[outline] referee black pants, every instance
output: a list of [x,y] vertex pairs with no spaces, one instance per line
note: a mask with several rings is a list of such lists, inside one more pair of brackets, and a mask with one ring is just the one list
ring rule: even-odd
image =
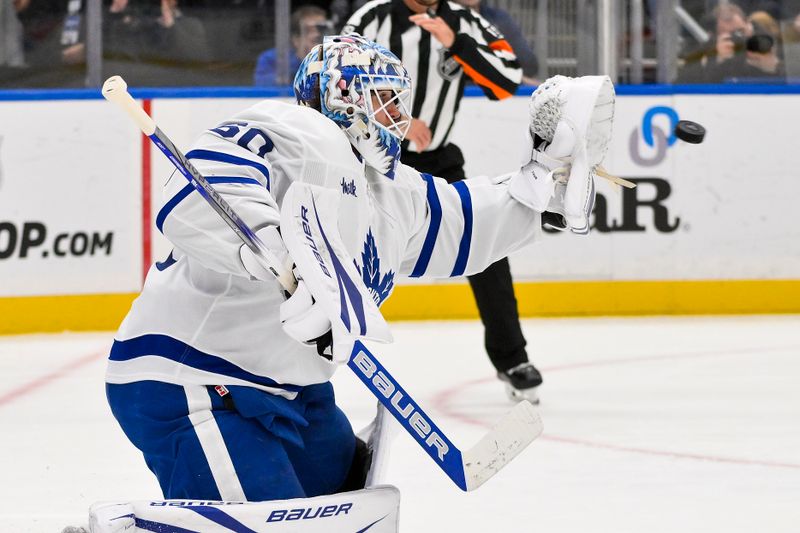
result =
[[[526,342],[521,329],[508,258],[504,258],[491,265],[482,272],[468,277],[485,331],[484,339],[486,351],[496,371],[505,371],[529,360],[525,350]],[[461,151],[455,144],[448,144],[433,151],[418,153],[403,150],[401,157],[401,161],[419,171],[443,178],[451,183],[464,179],[464,159]]]

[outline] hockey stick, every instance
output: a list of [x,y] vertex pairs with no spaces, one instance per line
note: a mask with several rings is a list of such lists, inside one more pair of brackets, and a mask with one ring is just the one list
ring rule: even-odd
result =
[[[635,183],[610,173],[599,165],[595,170],[596,175],[605,179],[614,184],[629,188],[634,188],[638,185]],[[557,169],[553,172],[554,178],[561,179],[566,179],[569,175],[569,168],[565,167]]]
[[102,88],[102,94],[108,100],[120,106],[137,124],[141,130],[155,144],[219,215],[225,221],[269,271],[273,273],[284,289],[291,294],[298,284],[290,270],[285,269],[259,238],[217,192],[185,156],[157,126],[153,120],[133,98],[127,90],[127,85],[121,76],[114,76],[107,79]]
[[[522,401],[473,447],[463,452],[450,441],[428,416],[359,340],[353,338],[353,346],[348,366],[458,487],[465,491],[473,490],[490,478],[542,433],[540,417],[530,402]],[[127,85],[121,77],[115,75],[104,82],[102,93],[106,99],[119,105],[137,124],[144,134],[149,137],[218,214],[276,277],[282,286],[290,293],[297,287],[295,277],[269,252],[255,234],[161,130],[127,91]]]
[[464,491],[470,491],[476,489],[500,470],[543,432],[541,419],[532,404],[526,400],[521,401],[472,447],[462,452],[440,429],[367,348],[361,341],[355,340],[348,366],[456,485]]

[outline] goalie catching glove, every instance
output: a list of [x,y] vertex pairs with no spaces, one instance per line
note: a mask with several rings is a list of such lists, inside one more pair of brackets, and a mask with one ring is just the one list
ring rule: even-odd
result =
[[524,163],[521,170],[510,182],[510,193],[518,202],[546,215],[543,220],[558,229],[570,229],[573,233],[586,234],[589,230],[589,219],[595,200],[594,172],[605,156],[611,136],[614,111],[615,95],[613,84],[607,76],[588,76],[577,78],[556,76],[547,80],[533,92],[530,105],[531,120]]
[[[328,360],[332,360],[332,325],[321,305],[314,299],[303,280],[299,276],[297,288],[280,307],[280,322],[285,333],[299,342],[309,345],[316,345],[318,354]],[[266,226],[255,233],[266,246],[269,251],[288,269],[291,265],[291,258],[276,226]],[[240,247],[240,258],[245,269],[253,279],[264,281],[276,279],[273,273],[263,265],[259,259],[246,244]]]

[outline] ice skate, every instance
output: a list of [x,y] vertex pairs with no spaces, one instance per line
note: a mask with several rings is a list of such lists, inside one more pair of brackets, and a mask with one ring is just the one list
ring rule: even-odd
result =
[[541,374],[532,363],[526,362],[509,369],[498,373],[498,378],[504,382],[507,394],[512,401],[528,400],[533,404],[539,404],[538,393],[538,388],[543,381]]

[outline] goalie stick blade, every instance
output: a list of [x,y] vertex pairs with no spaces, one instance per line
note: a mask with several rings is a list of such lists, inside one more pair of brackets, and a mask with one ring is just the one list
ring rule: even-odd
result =
[[473,447],[465,451],[462,456],[466,481],[466,491],[472,491],[480,486],[506,465],[543,432],[543,426],[540,416],[532,404],[528,400],[524,400],[519,403],[509,412]]

